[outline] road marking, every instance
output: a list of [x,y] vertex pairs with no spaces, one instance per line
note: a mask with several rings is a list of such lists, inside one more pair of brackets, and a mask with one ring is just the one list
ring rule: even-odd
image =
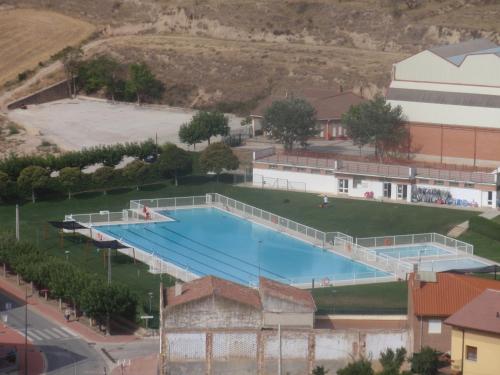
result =
[[57,333],[63,337],[69,337],[69,334],[65,332],[60,329],[56,328],[52,328],[52,332],[53,331]]
[[54,338],[59,338],[61,337],[57,334],[52,332],[50,328],[42,330],[48,335]]
[[74,332],[71,330],[65,327],[61,326],[60,325],[60,329],[61,329],[67,333],[71,336],[73,337],[77,337],[78,335]]
[[33,341],[38,340],[42,340],[42,338],[33,332],[28,332],[28,338],[29,338]]
[[41,330],[37,330],[37,334],[41,336],[45,339],[50,339],[52,338]]

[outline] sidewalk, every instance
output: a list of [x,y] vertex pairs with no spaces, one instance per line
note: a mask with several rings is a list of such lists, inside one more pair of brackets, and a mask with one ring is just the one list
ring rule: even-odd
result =
[[120,364],[112,370],[111,375],[124,375],[128,374],[155,375],[157,374],[158,366],[158,354],[135,358],[130,361],[130,365],[127,361],[123,366]]
[[[25,367],[25,338],[15,330],[8,327],[2,326],[0,329],[0,345],[7,347],[12,346],[16,348],[18,356],[19,370],[18,372],[14,371],[9,373],[20,373],[18,374],[24,373]],[[45,360],[43,355],[38,348],[28,341],[28,374],[33,375],[38,375],[44,373],[45,369]]]
[[[102,344],[111,343],[127,343],[136,340],[140,340],[140,338],[134,335],[126,335],[104,336],[97,333],[91,328],[79,322],[75,321],[66,322],[62,312],[55,307],[50,305],[42,298],[35,295],[28,299],[28,304],[31,309],[54,323],[67,328],[71,330],[78,335],[82,337],[85,341]],[[25,287],[30,287],[26,285],[17,286],[14,278],[10,281],[0,276],[0,288],[17,299],[24,301],[25,295]]]

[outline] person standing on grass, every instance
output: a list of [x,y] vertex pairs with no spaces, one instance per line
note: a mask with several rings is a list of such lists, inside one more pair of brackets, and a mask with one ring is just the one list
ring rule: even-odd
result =
[[327,208],[328,204],[328,198],[326,194],[324,195],[323,196],[323,202],[321,206],[321,208]]

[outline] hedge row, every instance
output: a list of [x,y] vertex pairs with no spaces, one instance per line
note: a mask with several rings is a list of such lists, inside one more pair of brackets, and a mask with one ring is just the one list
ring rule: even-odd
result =
[[133,321],[136,315],[137,299],[126,286],[116,284],[108,285],[105,281],[95,275],[82,271],[75,266],[61,259],[49,255],[26,242],[16,242],[15,238],[8,234],[0,234],[0,261],[22,277],[26,282],[33,282],[38,289],[48,289],[51,296],[55,298],[59,298],[74,305],[77,310],[84,311],[87,316],[96,320],[100,323],[104,323],[107,315],[124,317]]
[[500,224],[488,219],[478,216],[473,216],[469,221],[469,228],[475,232],[483,235],[498,241],[500,241]]

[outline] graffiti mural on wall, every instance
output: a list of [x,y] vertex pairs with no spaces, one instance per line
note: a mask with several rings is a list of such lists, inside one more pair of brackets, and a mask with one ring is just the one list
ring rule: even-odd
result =
[[412,202],[420,202],[453,205],[467,207],[478,207],[478,203],[474,200],[470,201],[463,199],[455,199],[449,191],[432,188],[415,188],[414,186],[412,193]]

